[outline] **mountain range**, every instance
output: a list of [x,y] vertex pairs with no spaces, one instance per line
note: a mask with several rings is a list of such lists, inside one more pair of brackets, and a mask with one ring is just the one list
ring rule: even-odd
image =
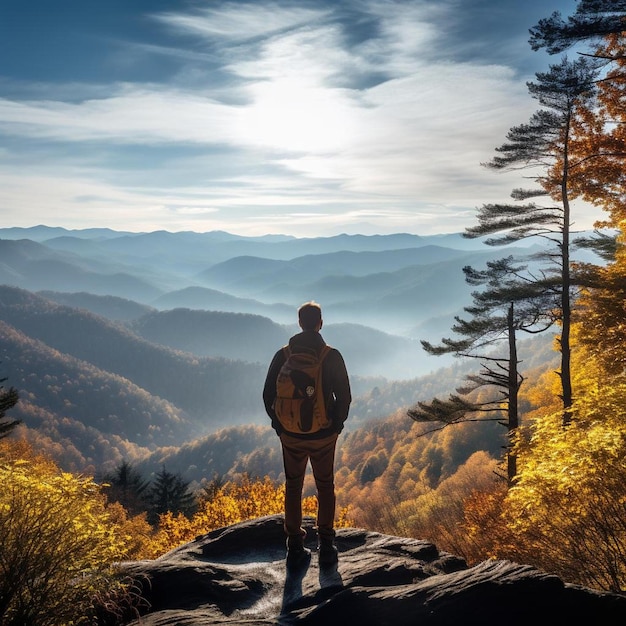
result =
[[[482,267],[487,260],[504,256],[504,252],[455,235],[420,237],[413,235],[359,236],[301,239],[279,236],[248,238],[222,233],[126,233],[100,229],[73,231],[42,226],[26,229],[0,229],[0,375],[19,390],[20,402],[10,415],[23,420],[31,438],[69,469],[107,468],[123,459],[152,459],[152,465],[192,450],[178,465],[191,467],[195,453],[208,457],[219,441],[229,440],[230,457],[216,469],[223,472],[271,435],[260,397],[267,366],[275,351],[296,331],[296,307],[310,298],[322,303],[325,319],[323,337],[343,353],[350,373],[354,399],[349,427],[392,414],[416,401],[451,392],[467,371],[448,357],[432,358],[422,350],[419,339],[437,342],[448,333],[452,320],[470,301],[470,288],[463,280],[462,266]],[[527,260],[537,249],[520,247],[505,251]],[[445,378],[433,371],[447,366]]]
[[[485,247],[480,241],[464,239],[461,235],[420,236],[407,234],[371,236],[343,235],[325,238],[298,239],[281,236],[241,237],[220,232],[200,233],[170,233],[161,231],[139,234],[123,233],[102,229],[71,231],[41,226],[27,229],[0,229],[0,283],[33,291],[78,292],[119,297],[158,309],[186,308],[258,314],[282,324],[294,324],[296,306],[312,298],[323,305],[327,322],[362,324],[392,334],[415,338],[425,332],[441,334],[449,328],[453,318],[469,301],[471,289],[465,282],[461,269],[465,264],[480,268],[488,260],[503,256],[502,250]],[[536,247],[508,247],[505,254],[525,258],[537,251]]]

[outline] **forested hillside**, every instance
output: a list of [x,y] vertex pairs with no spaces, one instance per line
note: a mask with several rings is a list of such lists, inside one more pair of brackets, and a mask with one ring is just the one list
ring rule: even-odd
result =
[[[494,422],[460,425],[441,432],[435,427],[415,423],[406,415],[406,409],[419,401],[451,393],[473,369],[467,362],[459,362],[412,381],[385,381],[354,398],[344,432],[340,439],[337,459],[340,502],[354,510],[368,507],[369,493],[375,479],[380,478],[386,487],[382,490],[378,481],[375,495],[379,504],[385,502],[384,493],[409,493],[414,482],[425,480],[432,486],[449,477],[477,451],[483,451],[494,460],[499,458],[506,443],[506,428]],[[139,466],[146,475],[155,474],[163,464],[197,486],[217,478],[233,480],[245,475],[282,479],[282,460],[278,438],[266,423],[259,426],[241,426],[223,429],[182,445],[159,448],[140,461]],[[528,382],[527,389],[531,388],[557,364],[550,336],[542,336],[520,343],[520,354]],[[524,411],[529,413],[537,408],[531,394],[524,393],[521,403]],[[314,494],[313,483],[308,483],[308,492]],[[400,475],[398,463],[404,468]],[[362,488],[364,496],[356,495]]]
[[42,342],[60,352],[82,360],[108,372],[128,379],[152,395],[168,400],[184,411],[200,430],[218,427],[222,425],[247,422],[260,415],[258,396],[265,371],[260,365],[220,358],[197,359],[190,355],[155,345],[138,337],[120,325],[108,322],[104,319],[84,311],[58,305],[28,292],[5,287],[0,305],[0,314],[3,320],[26,335]]
[[[87,467],[110,467],[124,458],[134,461],[154,453],[145,463],[152,473],[165,463],[183,474],[186,479],[199,482],[213,474],[235,476],[244,466],[251,474],[279,476],[280,468],[275,450],[262,449],[268,433],[258,434],[257,451],[249,449],[245,432],[232,427],[251,425],[267,426],[260,393],[268,362],[276,348],[284,344],[296,327],[285,327],[260,316],[184,309],[148,312],[132,301],[77,294],[72,300],[97,308],[111,307],[123,318],[132,310],[142,315],[126,323],[114,322],[81,308],[60,304],[31,292],[7,286],[0,288],[0,317],[2,321],[1,368],[23,399],[14,410],[43,448],[51,451],[60,464],[79,471]],[[459,362],[426,376],[404,380],[351,375],[354,398],[347,430],[359,429],[369,421],[383,419],[420,401],[452,392],[469,371],[467,363]],[[342,346],[347,363],[381,368],[401,346],[418,351],[414,344],[373,330],[352,325],[328,325],[323,332],[330,343]],[[553,358],[548,341],[540,340],[521,348],[524,362],[543,364]],[[56,294],[60,300],[69,299],[67,294]],[[223,446],[223,436],[232,443]],[[405,358],[420,358],[409,353]]]
[[143,305],[131,300],[114,296],[100,295],[84,292],[55,292],[44,290],[37,294],[54,302],[74,308],[85,309],[108,319],[115,321],[128,321],[133,320],[154,310],[151,306]]
[[[281,325],[263,316],[219,311],[177,308],[172,310],[150,312],[129,323],[128,327],[140,336],[152,342],[201,356],[219,356],[267,365],[278,348],[286,344],[290,336],[298,332],[297,324]],[[340,348],[349,370],[355,380],[365,377],[393,380],[405,380],[414,378],[421,368],[420,361],[424,353],[418,341],[409,338],[390,335],[370,327],[347,323],[335,324],[331,322],[324,325],[323,336],[327,343]]]
[[204,433],[235,424],[257,423],[264,418],[260,393],[266,366],[223,358],[200,358],[150,343],[121,326],[86,311],[59,305],[25,290],[3,287],[0,302],[0,368],[20,394],[20,401],[14,411],[16,418],[21,419],[41,445],[69,469],[80,471],[88,467],[109,466],[123,458],[135,459],[158,446],[179,445]]

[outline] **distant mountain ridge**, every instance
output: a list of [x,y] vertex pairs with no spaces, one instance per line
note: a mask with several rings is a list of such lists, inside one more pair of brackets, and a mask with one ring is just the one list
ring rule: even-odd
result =
[[135,319],[156,309],[127,299],[114,296],[101,296],[84,292],[78,292],[68,293],[43,290],[38,292],[40,296],[66,306],[85,309],[113,321],[127,321]]
[[[128,273],[121,272],[118,264],[109,260],[103,261],[62,251],[54,250],[44,245],[27,240],[10,241],[0,239],[0,284],[4,284],[26,288],[33,291],[48,289],[71,292],[86,291],[100,295],[117,295],[121,297],[131,297],[143,301],[151,300],[164,293],[161,289],[129,271]],[[95,269],[100,264],[102,271]]]
[[314,255],[306,255],[285,261],[248,256],[239,256],[214,265],[197,277],[205,283],[237,288],[241,285],[247,291],[254,287],[254,283],[261,278],[267,283],[269,277],[279,281],[284,274],[290,280],[314,281],[330,275],[362,277],[372,273],[393,272],[404,268],[443,262],[456,258],[469,256],[466,251],[430,245],[420,247],[404,248],[380,251],[340,251]]
[[[502,256],[504,251],[486,247],[477,241],[464,239],[460,234],[428,237],[406,234],[368,236],[360,235],[338,235],[334,237],[301,239],[280,236],[242,237],[221,232],[201,233],[184,232],[118,233],[105,229],[67,231],[40,226],[29,229],[0,229],[0,283],[35,291],[70,293],[82,292],[128,299],[143,305],[162,310],[182,307],[263,315],[283,324],[292,322],[295,309],[303,301],[315,299],[323,304],[327,319],[335,323],[355,323],[372,327],[390,334],[415,338],[414,330],[435,316],[443,333],[450,324],[470,298],[470,287],[465,284],[461,269],[467,264],[481,268],[486,261]],[[537,248],[509,246],[505,252],[526,259]]]
[[[70,231],[42,226],[29,229],[0,229],[0,374],[19,390],[21,399],[14,416],[23,419],[41,450],[52,450],[68,469],[109,466],[122,459],[148,459],[152,470],[164,459],[186,470],[194,464],[194,454],[202,455],[203,465],[228,438],[228,448],[220,468],[226,472],[237,463],[274,468],[279,461],[249,447],[270,437],[260,391],[271,355],[297,331],[296,308],[304,300],[317,299],[324,309],[323,337],[344,354],[353,387],[353,425],[394,414],[418,400],[453,391],[459,368],[421,384],[421,377],[451,363],[452,357],[435,358],[422,351],[419,338],[436,342],[448,335],[452,320],[471,299],[461,271],[464,264],[480,267],[488,260],[510,252],[525,258],[534,248],[490,249],[456,235],[421,237],[406,234],[298,239],[280,236],[249,238],[223,233],[127,233],[101,229]],[[192,444],[200,437],[204,442],[201,449]],[[177,453],[187,443],[189,455]],[[237,429],[248,428],[245,438]]]
[[[0,319],[3,325],[0,331],[0,364],[9,382],[31,406],[49,410],[53,407],[59,418],[66,417],[80,423],[88,423],[94,415],[103,420],[101,431],[110,423],[126,424],[131,430],[117,428],[132,443],[143,445],[162,445],[179,444],[188,439],[222,427],[246,423],[260,423],[265,413],[259,398],[266,366],[221,357],[201,358],[146,341],[126,328],[83,310],[60,305],[29,292],[9,287],[0,287]],[[162,417],[149,406],[151,402],[166,403]],[[115,408],[105,408],[115,398],[120,398]],[[100,379],[110,378],[111,382],[94,383],[94,376]],[[16,418],[24,407],[18,402]],[[33,340],[40,348],[32,349]]]
[[251,298],[244,298],[231,295],[222,291],[205,287],[190,286],[182,289],[169,292],[153,300],[154,307],[160,310],[168,310],[178,308],[185,308],[224,312],[239,313],[264,314],[273,319],[286,322],[293,321],[294,317],[294,307],[283,304],[266,304]]

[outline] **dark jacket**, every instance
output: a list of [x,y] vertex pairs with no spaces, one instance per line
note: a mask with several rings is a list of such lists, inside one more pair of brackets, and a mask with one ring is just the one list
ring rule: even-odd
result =
[[[326,403],[326,411],[332,422],[332,427],[309,434],[303,434],[289,433],[295,437],[309,439],[323,438],[342,431],[347,418],[351,401],[351,392],[349,379],[343,357],[337,349],[331,348],[322,365],[322,386]],[[263,391],[263,398],[266,411],[271,419],[274,430],[280,435],[283,429],[274,411],[273,406],[276,395],[276,381],[279,371],[286,359],[282,348],[275,353],[269,366]],[[304,331],[293,336],[289,341],[289,347],[294,352],[304,349],[314,349],[319,353],[326,343],[319,332],[313,331]]]

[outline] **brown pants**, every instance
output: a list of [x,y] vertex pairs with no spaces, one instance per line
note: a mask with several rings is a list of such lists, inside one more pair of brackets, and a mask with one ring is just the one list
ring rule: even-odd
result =
[[319,536],[334,537],[335,496],[334,477],[334,462],[336,443],[339,435],[335,434],[323,439],[299,439],[282,433],[280,437],[282,446],[283,462],[286,481],[285,490],[285,531],[288,536],[305,535],[305,531],[302,527],[302,490],[308,461],[310,461],[317,490],[318,507],[317,518],[317,528]]

